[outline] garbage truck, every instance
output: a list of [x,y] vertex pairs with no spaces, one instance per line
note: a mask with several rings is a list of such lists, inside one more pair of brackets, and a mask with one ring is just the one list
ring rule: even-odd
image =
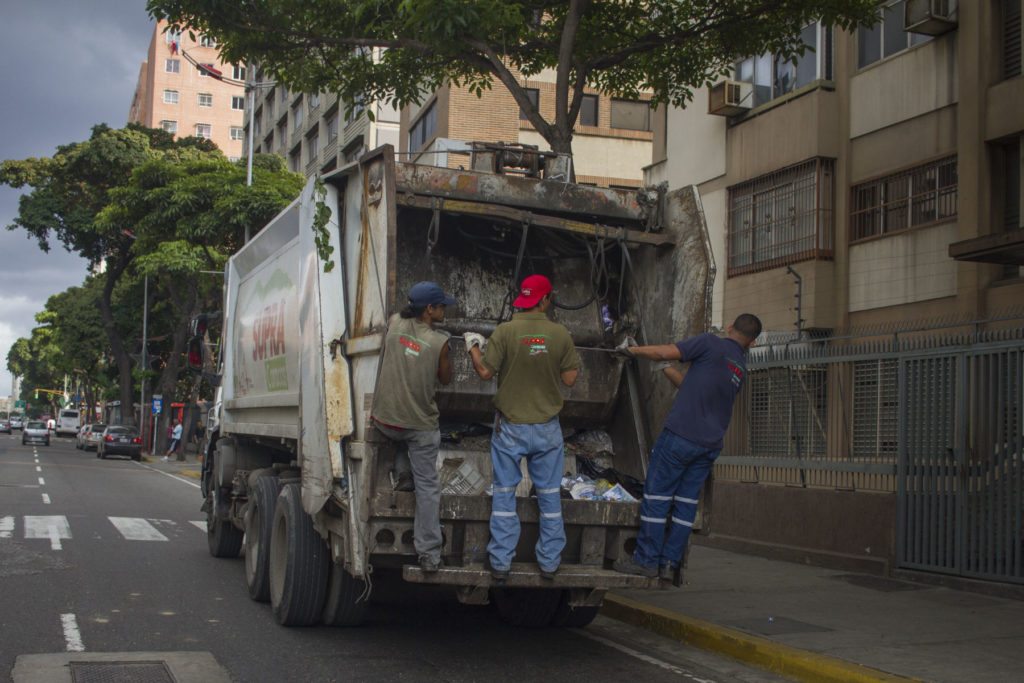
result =
[[[707,329],[714,266],[700,200],[694,187],[668,192],[664,188],[608,189],[567,182],[566,158],[530,148],[474,143],[468,169],[398,162],[390,145],[368,152],[357,161],[308,182],[301,194],[227,262],[217,355],[206,330],[201,353],[190,353],[190,365],[204,365],[218,393],[201,477],[210,554],[235,558],[244,550],[245,580],[252,599],[271,602],[273,615],[281,625],[357,625],[365,618],[375,574],[411,583],[448,585],[463,604],[494,604],[502,619],[521,625],[585,626],[596,616],[607,589],[659,587],[658,580],[613,572],[612,562],[635,547],[648,449],[674,395],[672,385],[642,361],[624,359],[613,350],[628,335],[649,343],[665,343]],[[485,566],[491,508],[489,439],[495,384],[478,379],[463,343],[450,343],[453,381],[437,390],[444,442],[437,461],[444,487],[441,503],[444,566],[437,572],[422,572],[413,545],[415,494],[395,490],[396,447],[373,428],[370,417],[388,319],[406,304],[406,293],[416,281],[434,280],[457,299],[441,327],[457,342],[467,331],[488,335],[512,313],[510,294],[530,272],[548,275],[556,291],[552,316],[570,330],[582,364],[576,384],[563,388],[565,403],[560,418],[566,442],[566,484],[562,502],[567,541],[555,578],[541,578],[533,551],[538,535],[538,509],[527,475],[516,491],[522,530],[511,574],[497,586]],[[633,493],[610,500],[577,483],[589,481]],[[696,529],[708,528],[707,493]]]

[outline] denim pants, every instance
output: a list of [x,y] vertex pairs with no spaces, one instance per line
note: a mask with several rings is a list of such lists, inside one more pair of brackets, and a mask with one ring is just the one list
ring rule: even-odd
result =
[[696,517],[699,497],[702,487],[720,451],[706,448],[681,437],[668,430],[662,430],[652,450],[640,510],[641,520],[634,560],[637,564],[648,567],[679,566]]
[[500,570],[510,569],[520,534],[520,523],[516,511],[515,491],[522,478],[520,462],[525,456],[530,477],[535,487],[540,514],[540,528],[539,539],[535,549],[537,562],[541,569],[551,571],[558,569],[566,541],[561,508],[560,489],[564,458],[564,449],[561,428],[557,417],[540,424],[513,424],[499,417],[500,422],[491,439],[491,454],[494,474],[488,550],[491,567]]
[[407,429],[399,430],[374,422],[375,427],[389,439],[407,444],[407,466],[401,450],[396,455],[396,472],[407,471],[411,467],[415,488],[416,510],[414,525],[414,546],[417,553],[435,562],[440,560],[443,540],[440,523],[440,505],[441,493],[440,478],[437,471],[437,458],[441,441],[439,429],[428,431]]

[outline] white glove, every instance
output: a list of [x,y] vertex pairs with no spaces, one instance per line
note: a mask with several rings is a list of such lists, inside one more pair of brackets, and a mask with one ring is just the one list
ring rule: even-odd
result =
[[626,336],[620,344],[615,347],[615,352],[619,355],[629,358],[633,358],[635,356],[629,348],[637,346],[636,340],[629,336]]
[[486,341],[482,334],[468,332],[463,335],[467,352],[469,352],[474,346],[478,346],[482,352],[485,347]]
[[670,361],[660,361],[652,363],[651,371],[656,373],[661,372],[667,369],[674,367],[674,362]]

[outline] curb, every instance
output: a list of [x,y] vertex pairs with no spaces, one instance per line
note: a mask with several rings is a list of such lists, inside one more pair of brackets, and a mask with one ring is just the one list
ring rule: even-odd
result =
[[712,651],[775,673],[798,680],[812,682],[861,683],[884,681],[920,681],[920,679],[894,674],[820,654],[796,648],[737,630],[689,617],[645,603],[610,593],[606,596],[600,614],[701,649]]

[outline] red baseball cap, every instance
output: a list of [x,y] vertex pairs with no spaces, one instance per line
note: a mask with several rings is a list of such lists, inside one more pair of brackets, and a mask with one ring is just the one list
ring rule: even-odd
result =
[[522,309],[527,309],[535,307],[545,295],[549,294],[552,290],[552,285],[548,278],[542,275],[535,274],[527,277],[522,281],[521,287],[519,295],[513,302],[514,307]]

